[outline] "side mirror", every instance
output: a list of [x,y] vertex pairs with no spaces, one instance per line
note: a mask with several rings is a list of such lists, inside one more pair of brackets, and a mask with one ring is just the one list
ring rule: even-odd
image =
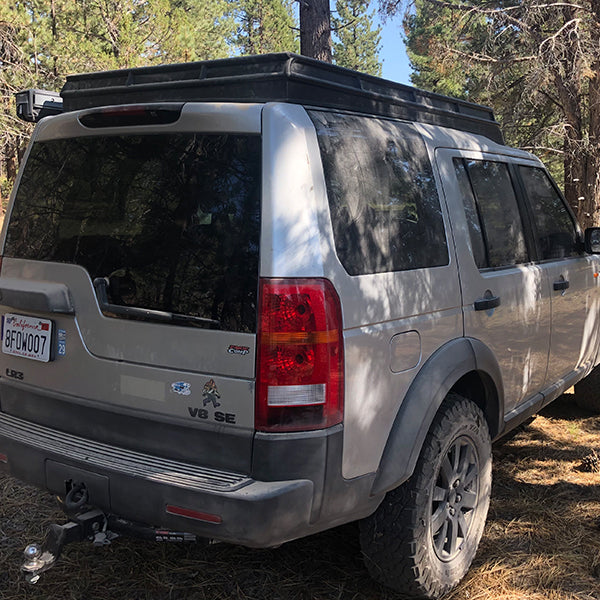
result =
[[600,254],[600,227],[594,227],[590,228],[586,228],[584,234],[584,247],[586,252],[590,254]]

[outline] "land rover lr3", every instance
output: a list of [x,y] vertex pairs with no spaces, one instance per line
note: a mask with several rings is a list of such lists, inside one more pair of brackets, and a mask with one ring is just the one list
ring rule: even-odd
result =
[[28,545],[23,568],[34,582],[56,559],[64,542],[125,531],[141,531],[162,539],[191,536],[265,548],[359,519],[360,541],[368,570],[375,579],[409,597],[439,598],[467,572],[483,531],[491,488],[491,441],[508,432],[592,371],[598,362],[600,229],[582,231],[542,163],[530,154],[506,146],[491,110],[287,53],[69,76],[59,98],[29,90],[18,98],[20,115],[38,123],[13,192],[3,231],[1,276],[2,350],[0,354],[0,467],[16,477],[60,495],[71,522],[51,528],[43,546]]

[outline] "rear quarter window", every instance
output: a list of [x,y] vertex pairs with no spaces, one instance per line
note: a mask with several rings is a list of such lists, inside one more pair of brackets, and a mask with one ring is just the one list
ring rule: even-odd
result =
[[423,140],[411,124],[375,118],[318,111],[308,111],[316,128],[322,159],[337,255],[347,272],[352,275],[408,270],[447,265],[449,258],[441,209],[432,169]]

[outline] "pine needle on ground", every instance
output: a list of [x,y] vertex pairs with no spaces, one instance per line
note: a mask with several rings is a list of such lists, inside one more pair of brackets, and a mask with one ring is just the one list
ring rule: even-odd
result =
[[[355,523],[268,550],[253,550],[223,544],[206,547],[195,545],[164,545],[119,538],[108,547],[96,548],[87,542],[67,546],[57,566],[43,575],[36,587],[26,584],[19,570],[25,544],[41,540],[48,523],[65,521],[52,496],[22,484],[7,475],[0,475],[0,596],[1,600],[398,600],[400,596],[372,582],[363,566]],[[474,565],[461,585],[447,597],[451,600],[600,600],[600,473],[582,470],[582,459],[600,446],[600,418],[575,408],[567,394],[515,436],[495,446],[493,495],[487,526]]]

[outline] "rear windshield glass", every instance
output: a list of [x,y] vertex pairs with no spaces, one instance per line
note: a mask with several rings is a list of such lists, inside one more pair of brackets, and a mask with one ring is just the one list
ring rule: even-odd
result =
[[197,317],[200,325],[232,331],[255,332],[260,222],[260,137],[247,135],[182,134],[138,135],[76,138],[38,142],[34,144],[22,177],[8,229],[5,256],[77,264],[87,269],[92,280],[106,277],[108,300],[111,305],[135,307]]

